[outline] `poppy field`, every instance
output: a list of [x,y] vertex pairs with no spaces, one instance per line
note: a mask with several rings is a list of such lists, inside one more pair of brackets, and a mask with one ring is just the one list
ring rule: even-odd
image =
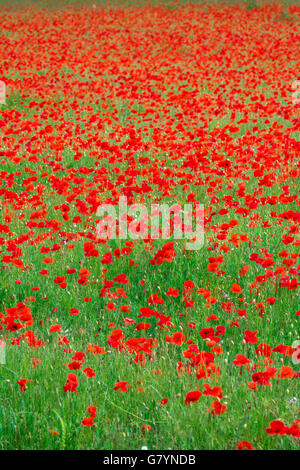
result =
[[[5,96],[0,107],[0,449],[115,449],[260,450],[299,449],[300,425],[299,238],[299,155],[300,79],[299,72],[300,8],[296,1],[281,3],[238,2],[226,3],[160,1],[146,2],[43,2],[0,2],[0,76]],[[204,243],[199,250],[187,250],[184,240],[174,238],[174,216],[169,239],[158,237],[102,239],[97,236],[98,208],[105,203],[115,207],[124,195],[129,203],[204,205]]]

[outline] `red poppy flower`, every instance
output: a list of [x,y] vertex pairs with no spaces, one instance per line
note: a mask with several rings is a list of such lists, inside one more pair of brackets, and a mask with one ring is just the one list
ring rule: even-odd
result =
[[160,400],[159,404],[161,405],[165,405],[168,401],[168,399],[166,398],[164,398]]
[[89,378],[96,377],[96,374],[92,368],[87,368],[83,369],[83,371],[87,376]]
[[240,450],[254,450],[254,449],[253,445],[249,442],[244,440],[245,441],[240,441],[237,446],[237,449]]
[[84,418],[82,421],[82,425],[86,427],[90,427],[95,425],[94,420],[92,417],[87,417],[89,418]]
[[78,380],[76,375],[74,374],[68,374],[67,379],[66,385],[63,388],[65,392],[69,391],[70,392],[74,392],[78,393],[77,390],[78,384]]
[[116,383],[114,387],[114,389],[115,391],[120,390],[122,392],[128,392],[128,390],[127,386],[128,382],[124,381],[119,381],[121,382]]
[[199,390],[195,390],[188,392],[186,396],[185,401],[184,400],[185,405],[191,405],[189,404],[198,402],[202,394]]
[[25,379],[21,379],[17,381],[17,382],[20,387],[20,391],[22,392],[26,391],[26,388],[27,382],[30,380],[26,378]]

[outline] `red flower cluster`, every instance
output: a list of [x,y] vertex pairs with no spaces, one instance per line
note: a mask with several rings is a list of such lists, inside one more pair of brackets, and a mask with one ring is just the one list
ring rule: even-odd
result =
[[[299,105],[293,99],[293,81],[297,81],[300,8],[292,4],[284,13],[278,3],[251,10],[239,5],[205,5],[195,2],[139,6],[110,8],[83,2],[81,6],[45,10],[32,5],[25,10],[5,8],[0,18],[0,78],[7,86],[7,104],[0,103],[0,310],[1,355],[5,350],[10,365],[3,367],[0,394],[5,398],[12,377],[16,377],[7,405],[20,411],[14,415],[20,430],[24,425],[34,442],[34,430],[30,429],[33,397],[42,396],[48,411],[54,396],[64,408],[67,438],[73,423],[94,428],[97,408],[111,419],[121,446],[129,433],[126,412],[142,426],[142,438],[161,442],[159,423],[186,423],[199,414],[203,428],[221,423],[223,431],[215,442],[224,449],[233,430],[242,432],[230,446],[243,450],[276,444],[270,436],[279,435],[278,446],[294,447],[299,434],[298,407],[290,402],[300,377],[298,336],[299,308],[299,163]],[[121,238],[122,226],[135,223],[134,204],[155,205],[160,216],[162,205],[190,205],[190,212],[194,217],[198,203],[204,205],[204,243],[200,250],[187,250],[186,241],[175,237],[176,227],[182,223],[178,213],[171,213],[168,232],[159,227],[142,238]],[[98,237],[99,206],[113,209],[117,240]],[[82,402],[96,404],[88,408],[89,417],[72,416]],[[120,200],[126,197],[130,212],[117,215]],[[276,410],[291,426],[273,419],[274,403]],[[168,435],[172,449],[176,424]],[[181,433],[187,441],[190,434],[185,428]],[[116,403],[109,407],[109,392]],[[10,410],[5,408],[7,428]],[[74,438],[87,433],[81,428]],[[149,219],[139,223],[141,230]]]

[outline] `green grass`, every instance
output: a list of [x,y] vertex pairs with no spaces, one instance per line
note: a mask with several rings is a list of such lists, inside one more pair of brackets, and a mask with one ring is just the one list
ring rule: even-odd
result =
[[[126,273],[131,285],[119,285],[127,291],[127,298],[98,297],[103,281],[103,266],[100,261],[105,252],[124,246],[124,242],[115,240],[106,245],[97,245],[100,255],[96,258],[84,256],[83,243],[90,240],[82,237],[74,242],[74,249],[67,248],[72,242],[63,243],[64,234],[35,227],[28,242],[20,244],[25,271],[4,262],[0,268],[0,312],[25,301],[32,311],[34,334],[46,345],[35,348],[21,341],[20,346],[10,344],[10,338],[18,339],[25,330],[10,333],[3,329],[1,335],[7,337],[6,364],[0,365],[0,449],[139,449],[145,445],[150,449],[235,449],[239,441],[249,440],[256,449],[299,449],[298,440],[290,436],[269,436],[265,430],[271,421],[281,418],[289,427],[298,415],[299,389],[296,379],[271,379],[271,385],[252,390],[247,387],[253,373],[239,368],[232,363],[237,354],[245,354],[253,363],[263,360],[255,354],[256,345],[243,344],[244,330],[259,331],[259,343],[267,343],[273,348],[279,344],[290,345],[298,338],[299,327],[295,313],[299,308],[299,297],[296,292],[278,288],[278,283],[273,277],[261,284],[257,294],[249,289],[257,277],[266,271],[248,258],[262,247],[274,255],[275,266],[283,265],[279,252],[286,248],[281,241],[290,224],[285,220],[281,226],[271,219],[271,211],[299,210],[297,200],[289,204],[261,205],[247,217],[236,214],[234,206],[226,216],[215,215],[206,232],[204,247],[199,251],[184,253],[183,242],[175,242],[176,261],[153,267],[149,262],[165,241],[156,241],[152,251],[146,251],[143,240],[136,243],[131,254],[113,262],[105,278],[112,281],[119,273]],[[217,180],[215,194],[220,202],[213,205],[208,191],[209,181],[202,185],[195,180],[193,169],[182,166],[191,150],[177,150],[182,155],[175,161],[164,147],[154,147],[155,132],[161,132],[167,142],[173,138],[168,123],[171,118],[177,126],[176,113],[182,113],[181,104],[173,105],[156,120],[154,110],[149,114],[150,122],[134,123],[135,110],[141,116],[146,103],[130,102],[122,98],[95,98],[97,93],[75,96],[73,101],[59,90],[41,110],[38,104],[44,101],[38,90],[27,88],[25,75],[14,69],[4,72],[16,85],[0,113],[12,112],[11,127],[17,143],[25,133],[28,140],[35,137],[42,143],[36,162],[30,160],[24,142],[17,151],[25,158],[17,164],[7,158],[0,169],[9,173],[18,172],[11,190],[27,200],[20,209],[1,197],[2,224],[8,207],[15,215],[9,225],[11,234],[0,236],[12,241],[31,230],[26,225],[33,211],[47,209],[45,218],[58,220],[61,224],[60,232],[73,233],[92,230],[96,222],[79,213],[74,203],[70,204],[70,220],[65,222],[56,207],[66,202],[67,183],[70,194],[84,183],[68,181],[65,169],[77,169],[92,189],[98,190],[103,201],[115,197],[108,182],[121,189],[127,181],[117,183],[119,174],[130,178],[130,158],[126,159],[126,147],[121,149],[121,157],[112,160],[113,150],[103,150],[99,164],[109,171],[101,193],[93,173],[82,175],[82,167],[96,169],[91,145],[84,147],[82,160],[74,161],[75,144],[80,129],[86,131],[79,136],[86,142],[91,134],[119,149],[128,139],[127,130],[130,123],[142,130],[143,142],[149,142],[150,149],[133,150],[137,173],[134,184],[149,182],[155,165],[161,172],[177,164],[188,180],[188,188],[182,183],[183,175],[174,174],[171,191],[182,203],[187,201],[189,193],[194,193],[196,200],[216,211],[225,206],[223,198],[229,195],[239,204],[239,185],[245,181],[247,194],[255,195],[262,188],[249,165],[237,176],[210,174],[210,181]],[[199,336],[199,329],[218,325],[226,326],[226,332],[219,344],[225,353],[216,356],[215,363],[220,369],[220,376],[197,380],[193,374],[178,375],[177,365],[188,345],[166,344],[165,336],[181,330],[202,352],[211,350]],[[255,117],[259,118],[258,129],[269,132],[275,120],[287,132],[292,124],[290,115],[284,115],[285,99],[276,95],[276,86],[260,83],[259,93],[265,90],[266,99],[276,100],[278,110],[269,117],[260,109],[251,108],[249,76],[245,73],[239,97],[242,104],[249,105],[249,119],[234,136],[236,146],[249,132],[254,136]],[[151,323],[151,328],[145,332],[136,331],[132,325],[122,326],[126,339],[143,336],[158,339],[151,361],[147,356],[144,368],[134,362],[134,356],[127,351],[118,353],[107,344],[111,321],[118,329],[125,316]],[[86,352],[89,344],[107,347],[107,354],[86,354],[85,366],[95,369],[96,377],[88,379],[82,370],[75,371],[79,381],[78,394],[64,392],[69,364],[76,350]],[[208,412],[214,399],[203,395],[197,404],[184,406],[185,395],[199,385],[201,391],[203,382],[222,387],[227,412],[217,417]],[[221,132],[232,120],[227,112],[216,117],[209,106],[200,117],[207,120],[209,133],[214,134],[216,145],[225,156],[242,167],[238,154],[229,154]],[[217,239],[214,228],[233,219],[239,224],[228,233],[248,234],[253,244],[243,243],[228,253],[212,248]],[[174,299],[164,295],[170,286],[182,290],[185,280],[193,280],[198,288],[208,288],[217,301],[208,308],[202,295],[194,293],[195,309],[186,309],[182,296]],[[148,305],[148,299],[155,291],[165,299],[165,305],[149,306],[170,317],[174,327],[168,331],[158,328],[154,319],[138,319],[139,309]],[[299,183],[293,175],[278,179],[286,169],[281,160],[279,166],[270,168],[277,180],[271,187],[263,186],[263,197],[282,195],[282,185],[288,185],[292,194],[299,192]],[[73,68],[61,67],[59,75],[73,90],[79,81],[93,83],[97,76],[86,68],[86,78],[75,63]],[[235,281],[241,285],[247,308],[248,318],[240,318],[240,329],[229,325],[238,318],[236,312],[225,312],[221,303],[232,301],[234,310],[245,306],[230,289]],[[34,126],[34,121],[53,126],[54,142],[63,141],[64,123],[69,121],[71,132],[57,152]],[[209,256],[224,256],[224,274],[221,278],[207,270]],[[52,174],[66,185],[59,191],[54,178],[41,177],[42,173],[52,171],[45,158],[55,161],[64,167]],[[90,405],[97,406],[96,427],[84,428],[81,423]],[[215,83],[208,78],[199,91],[199,96],[210,95],[210,106],[216,100]],[[151,196],[172,203],[175,197],[164,196],[164,184],[153,183]],[[274,367],[290,366],[297,370],[290,358],[273,353]],[[79,268],[87,268],[91,273],[86,287],[77,283]],[[92,114],[103,121],[103,127],[87,129],[86,121]],[[286,150],[283,143],[279,142],[275,150],[268,146],[266,151],[280,159]],[[70,340],[71,354],[64,352],[56,339],[64,335]],[[117,381],[127,381],[131,387],[127,393],[112,390]],[[168,99],[170,88],[162,89],[158,81],[153,88],[162,99]],[[9,135],[1,134],[1,151],[14,145]],[[31,176],[30,170],[39,178],[28,191],[22,181]],[[35,208],[33,196],[38,194],[39,185],[44,185],[42,203]],[[67,280],[67,289],[61,289],[52,280],[64,274]],[[296,153],[290,149],[289,171],[297,169]],[[42,246],[53,247],[58,242],[62,249],[46,254],[39,252]],[[147,173],[137,159],[142,155],[151,158]],[[265,170],[266,161],[261,148],[255,148],[253,152],[264,156],[255,158]],[[215,165],[213,149],[206,145],[209,166]],[[17,383],[22,378],[29,378],[26,392],[21,392]],[[32,76],[44,77],[52,71],[31,69]],[[222,95],[230,107],[231,88],[229,83]],[[254,301],[266,305],[265,315],[260,317]],[[62,332],[49,334],[50,325],[62,324]],[[183,120],[186,133],[195,129],[184,114]],[[238,273],[246,262],[250,271],[242,279]],[[17,112],[22,116],[22,125],[26,122],[31,130],[21,130]],[[112,300],[118,308],[113,312],[104,308]],[[179,130],[176,136],[179,146],[186,135]],[[42,261],[47,256],[55,258],[55,263],[47,265]],[[79,308],[79,316],[70,316],[70,308]],[[79,215],[83,222],[74,226],[72,218]],[[219,321],[206,322],[206,318],[214,313]],[[132,309],[128,314],[120,311],[121,304]],[[65,275],[67,268],[76,268],[77,273]],[[271,307],[266,300],[276,296],[276,303]],[[151,425],[151,430],[142,432],[142,424]],[[161,398],[169,398],[165,406],[158,405]],[[187,327],[190,320],[196,323],[196,330]],[[8,255],[7,246],[1,245],[2,255]],[[49,276],[40,276],[41,269],[48,269]],[[249,0],[247,9],[255,9],[255,3]],[[22,2],[14,2],[9,7],[22,7]],[[105,79],[117,80],[112,71]],[[50,114],[55,105],[60,116]],[[32,358],[42,361],[32,368]],[[288,252],[297,252],[297,248],[288,245]],[[36,3],[53,9],[54,4]],[[84,302],[83,297],[92,297],[92,302]],[[235,122],[244,117],[237,112]],[[86,31],[82,35],[83,41],[89,37]],[[160,370],[162,375],[154,375],[153,370]],[[51,435],[48,430],[56,430],[58,435]],[[199,172],[199,178],[205,179],[206,174]],[[193,37],[186,32],[187,43]],[[174,86],[174,96],[181,92]],[[132,258],[137,266],[128,263]],[[263,225],[271,220],[271,227]],[[37,285],[40,291],[31,291]],[[77,196],[83,201],[84,193]],[[198,134],[195,141],[202,141]]]

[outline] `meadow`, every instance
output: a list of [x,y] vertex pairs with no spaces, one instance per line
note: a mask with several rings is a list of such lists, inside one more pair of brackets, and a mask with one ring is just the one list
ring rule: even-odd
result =
[[[67,1],[7,2],[0,0],[0,79],[5,85],[5,101],[0,104],[0,384],[0,449],[177,449],[221,449],[260,450],[299,449],[300,426],[299,385],[300,370],[299,295],[299,113],[300,107],[299,36],[300,8],[297,2],[167,2]],[[155,238],[100,240],[96,234],[98,205],[117,205],[120,197],[125,195],[130,203],[203,204],[205,217],[204,245],[198,250],[186,250],[184,240]]]

